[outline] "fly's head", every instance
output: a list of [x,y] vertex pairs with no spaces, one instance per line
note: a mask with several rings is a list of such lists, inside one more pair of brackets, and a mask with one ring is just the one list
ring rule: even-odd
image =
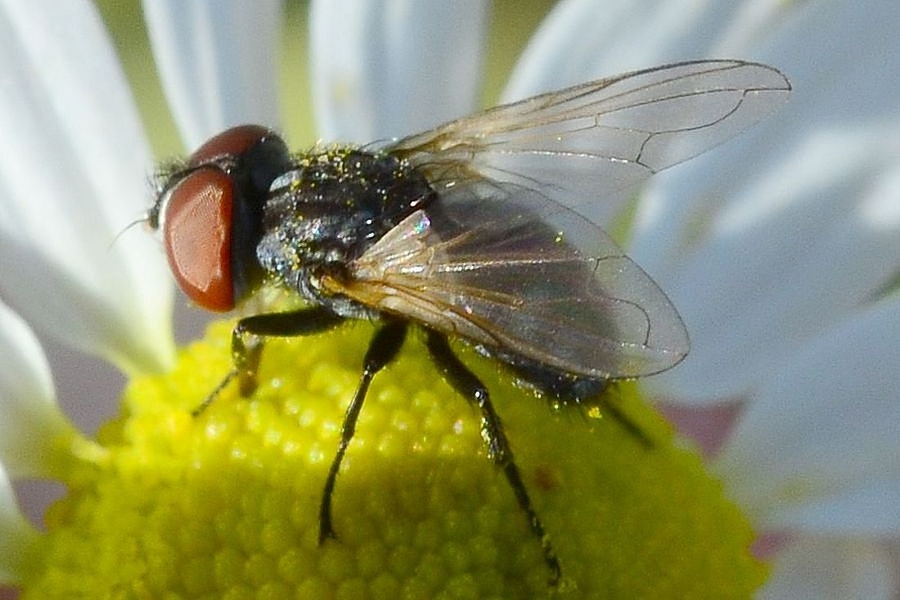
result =
[[256,247],[261,237],[264,206],[273,180],[290,168],[290,157],[286,144],[279,136],[266,128],[254,125],[242,125],[228,130],[208,140],[184,162],[160,176],[154,206],[148,211],[147,222],[152,229],[160,231],[170,267],[180,287],[195,304],[212,311],[228,311],[253,292],[263,278],[263,271],[256,257]]

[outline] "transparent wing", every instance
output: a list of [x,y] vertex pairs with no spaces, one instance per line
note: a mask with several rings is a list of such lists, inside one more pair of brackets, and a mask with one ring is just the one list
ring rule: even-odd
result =
[[[350,278],[324,282],[331,292],[344,294],[368,306],[412,318],[441,331],[512,352],[571,373],[603,378],[640,376],[664,370],[679,362],[688,352],[688,338],[678,314],[656,284],[616,246],[604,232],[583,217],[560,207],[538,192],[510,184],[470,181],[468,185],[448,190],[439,202],[406,218],[350,265]],[[548,204],[553,206],[552,217],[547,216]]]
[[407,159],[439,188],[470,179],[486,179],[517,184],[534,189],[571,207],[600,198],[605,202],[654,173],[699,154],[727,140],[772,112],[786,100],[791,86],[783,74],[768,66],[747,62],[718,60],[680,63],[627,74],[577,86],[491,109],[397,141],[386,150]]
[[600,228],[571,210],[586,202],[605,202],[654,173],[710,149],[765,117],[786,99],[791,85],[779,71],[763,65],[736,61],[704,61],[670,65],[578,86],[492,109],[395,142],[384,150],[405,159],[427,177],[440,199],[405,219],[350,265],[350,277],[324,281],[327,288],[369,306],[413,318],[436,329],[539,361],[567,372],[595,377],[634,377],[662,371],[678,363],[690,348],[683,323],[663,292]]

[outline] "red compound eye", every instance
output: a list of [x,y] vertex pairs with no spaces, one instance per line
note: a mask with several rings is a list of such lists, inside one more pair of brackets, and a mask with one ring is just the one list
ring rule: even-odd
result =
[[159,185],[160,191],[147,219],[152,228],[161,228],[170,267],[179,285],[195,304],[208,310],[227,311],[254,292],[263,279],[263,270],[256,257],[256,248],[262,235],[263,208],[272,181],[290,167],[290,155],[282,139],[267,128],[256,125],[241,125],[214,136],[193,153],[185,165],[172,173]]
[[231,128],[209,139],[192,154],[188,162],[188,166],[197,166],[211,162],[215,159],[225,156],[237,156],[241,155],[257,142],[272,134],[270,130],[258,125],[239,125]]
[[181,288],[191,300],[201,307],[215,311],[229,311],[235,304],[231,259],[234,191],[231,177],[219,168],[201,168],[186,175],[170,192],[165,207],[163,238],[170,267]]

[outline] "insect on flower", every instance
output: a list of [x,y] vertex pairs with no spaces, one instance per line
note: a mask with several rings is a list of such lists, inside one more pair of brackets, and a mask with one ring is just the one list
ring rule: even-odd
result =
[[515,371],[516,376],[565,405],[597,398],[608,381],[654,374],[675,366],[689,351],[688,337],[678,313],[658,286],[598,226],[578,213],[579,208],[608,201],[652,174],[694,156],[730,138],[769,114],[787,98],[791,84],[778,70],[759,64],[725,60],[681,63],[622,75],[500,106],[378,147],[341,146],[292,155],[280,137],[263,126],[238,126],[208,140],[188,160],[160,176],[156,202],[147,215],[150,227],[161,230],[170,266],[180,286],[196,305],[215,311],[229,311],[262,287],[274,284],[300,296],[306,307],[289,312],[268,312],[240,318],[233,330],[233,369],[198,410],[202,410],[230,380],[239,379],[242,394],[251,395],[264,337],[310,335],[334,328],[348,319],[372,319],[381,323],[365,354],[360,381],[344,417],[341,437],[321,494],[319,542],[335,536],[331,505],[338,473],[372,378],[396,357],[410,324],[423,328],[428,351],[448,383],[480,410],[482,431],[490,458],[502,470],[543,549],[553,582],[560,580],[560,564],[526,488],[487,388],[452,351],[447,337],[460,338]]

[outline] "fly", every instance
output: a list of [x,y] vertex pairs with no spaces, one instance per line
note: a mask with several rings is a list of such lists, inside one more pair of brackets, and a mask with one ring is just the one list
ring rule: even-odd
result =
[[[233,369],[196,412],[208,405],[223,387],[237,378],[242,395],[252,395],[264,337],[319,334],[354,318],[382,322],[366,352],[359,384],[346,412],[337,449],[324,485],[319,514],[319,543],[336,536],[331,513],[336,480],[372,378],[396,357],[411,324],[424,330],[428,352],[444,378],[480,411],[482,432],[490,459],[502,470],[542,549],[554,584],[562,577],[559,560],[529,495],[486,386],[452,351],[448,338],[460,338],[514,371],[518,377],[563,404],[596,400],[608,381],[650,375],[672,368],[689,353],[688,335],[678,313],[658,286],[598,226],[578,212],[587,205],[606,202],[660,171],[712,148],[765,117],[785,101],[791,89],[788,80],[772,67],[741,61],[715,60],[674,64],[575,86],[488,110],[372,149],[342,146],[293,156],[277,133],[253,124],[235,127],[210,139],[185,161],[160,176],[156,201],[146,220],[161,232],[168,260],[178,284],[195,304],[213,311],[229,311],[267,284],[273,284],[301,296],[305,307],[288,312],[264,312],[239,319],[232,337]],[[612,414],[640,438],[641,432],[613,410]]]

